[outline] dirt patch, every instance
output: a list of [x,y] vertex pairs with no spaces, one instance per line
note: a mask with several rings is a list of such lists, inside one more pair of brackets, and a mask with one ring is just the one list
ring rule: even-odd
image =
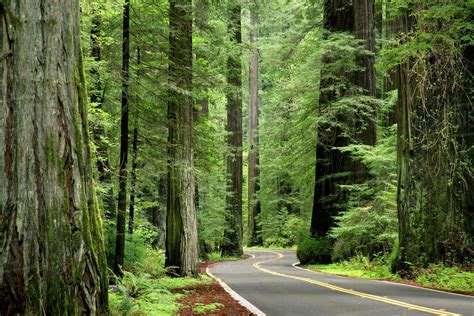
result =
[[[184,316],[193,315],[249,315],[254,315],[230,296],[217,282],[212,282],[211,284],[194,286],[176,290],[175,293],[188,294],[177,301],[184,306],[178,311],[178,315]],[[199,314],[195,313],[193,310],[201,304],[207,305],[214,303],[218,303],[223,305],[223,306],[211,312],[207,312]]]

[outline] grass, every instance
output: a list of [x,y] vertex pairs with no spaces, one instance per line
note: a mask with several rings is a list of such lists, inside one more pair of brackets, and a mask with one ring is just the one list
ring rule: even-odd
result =
[[379,279],[400,280],[399,276],[391,273],[389,267],[381,260],[370,260],[366,257],[358,255],[350,259],[350,260],[337,263],[327,264],[319,264],[306,266],[310,269],[320,271],[325,273],[341,275],[360,278],[373,279]]
[[[463,271],[458,267],[447,267],[441,264],[433,264],[425,268],[419,268],[414,270],[415,277],[411,280],[423,286],[437,289],[470,294],[474,294],[474,272],[469,272]],[[381,259],[370,260],[366,257],[358,255],[348,260],[339,263],[325,264],[307,265],[308,269],[314,270],[330,274],[334,274],[352,277],[370,279],[381,279],[399,281],[403,281],[399,275],[391,273],[389,266]]]
[[294,246],[288,247],[272,246],[268,247],[258,246],[246,247],[243,249],[250,250],[295,250],[296,252],[297,248],[297,245],[292,245]]
[[157,283],[161,286],[169,290],[173,290],[181,288],[189,287],[193,286],[209,284],[213,281],[209,276],[202,274],[201,274],[199,278],[183,277],[185,278],[163,277],[157,280]]
[[196,314],[203,314],[212,312],[217,310],[224,306],[224,305],[220,303],[216,303],[206,304],[197,303],[195,307],[193,309],[193,313]]
[[213,252],[208,255],[208,259],[207,262],[212,263],[214,263],[224,261],[236,261],[245,258],[244,256],[240,257],[232,256],[222,256],[220,252]]
[[440,264],[432,264],[427,268],[416,271],[418,276],[417,275],[416,281],[424,286],[442,289],[452,291],[462,292],[474,294],[474,272],[470,271],[463,271],[457,267],[446,267]]

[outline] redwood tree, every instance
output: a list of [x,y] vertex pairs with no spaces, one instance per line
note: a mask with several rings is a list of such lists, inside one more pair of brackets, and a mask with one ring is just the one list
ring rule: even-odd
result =
[[[369,145],[374,145],[376,140],[375,113],[370,113],[368,121],[355,120],[355,128],[351,135],[344,133],[340,126],[345,125],[352,125],[353,119],[343,114],[336,117],[337,124],[331,128],[325,124],[318,125],[316,153],[315,183],[311,229],[313,235],[319,237],[325,237],[334,223],[333,217],[338,214],[346,200],[346,195],[339,186],[354,183],[360,183],[367,179],[367,171],[361,163],[352,159],[348,153],[340,151],[339,147],[346,146],[353,142]],[[331,32],[349,32],[362,41],[364,48],[368,51],[374,52],[374,5],[373,0],[335,0],[337,1],[326,1],[324,10],[325,20],[325,28]],[[375,80],[374,57],[367,54],[362,54],[357,57],[357,64],[363,70],[355,71],[346,71],[340,76],[345,76],[354,87],[350,88],[346,87],[337,93],[331,92],[322,92],[320,99],[320,112],[330,106],[336,99],[338,94],[348,98],[360,94],[375,97]],[[321,79],[321,91],[328,91],[327,86],[333,84],[330,80]],[[338,56],[324,56],[323,63],[331,62]]]
[[195,186],[193,152],[193,100],[190,94],[192,87],[192,0],[171,0],[169,14],[170,27],[169,44],[169,79],[168,122],[169,126],[168,147],[168,183],[167,206],[166,239],[166,267],[176,267],[176,273],[182,276],[190,276],[198,273],[198,248],[197,225],[195,202]]
[[130,47],[130,3],[128,0],[124,3],[123,10],[123,31],[122,54],[122,86],[121,109],[121,123],[120,146],[119,184],[117,219],[116,238],[115,260],[114,267],[114,273],[118,275],[122,275],[121,267],[124,262],[125,234],[127,197],[127,174],[129,125],[129,73]]
[[226,226],[224,233],[225,241],[221,248],[224,255],[235,256],[239,256],[243,255],[242,211],[242,185],[243,179],[242,162],[242,85],[241,74],[242,68],[241,59],[241,5],[240,0],[228,2],[228,30],[234,47],[227,60],[227,79],[228,87],[226,95],[227,99],[227,120],[226,131],[228,132],[227,143],[229,150],[226,158],[227,162],[228,186],[230,191],[226,201],[227,205]]
[[249,146],[248,161],[248,246],[261,244],[262,242],[258,227],[257,218],[261,210],[261,206],[259,200],[255,197],[259,189],[259,134],[258,136],[259,114],[259,53],[256,45],[258,38],[258,0],[254,0],[252,4],[251,13],[251,23],[250,44],[253,45],[250,58],[249,77],[249,116],[248,139]]
[[86,90],[80,39],[79,0],[62,1],[7,0],[0,3],[0,54],[1,58],[0,153],[0,315],[19,315],[108,314],[107,294],[108,288],[101,223],[92,176],[93,165],[90,152],[87,116],[88,99]]

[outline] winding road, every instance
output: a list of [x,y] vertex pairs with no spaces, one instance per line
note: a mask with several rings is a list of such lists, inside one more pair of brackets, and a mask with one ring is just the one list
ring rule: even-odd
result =
[[215,264],[208,269],[211,274],[225,283],[224,287],[229,288],[241,296],[241,300],[249,305],[254,305],[253,313],[263,315],[387,315],[444,315],[448,316],[461,315],[474,315],[474,297],[442,292],[389,282],[342,277],[305,270],[295,266],[297,259],[294,251],[252,251],[245,252],[253,257],[245,260]]

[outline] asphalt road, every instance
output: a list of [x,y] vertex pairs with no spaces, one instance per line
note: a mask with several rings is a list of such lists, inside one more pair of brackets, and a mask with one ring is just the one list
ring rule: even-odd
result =
[[296,268],[292,265],[298,261],[294,251],[245,251],[254,257],[245,260],[219,263],[210,267],[210,272],[225,283],[233,290],[267,315],[398,315],[474,315],[474,297],[441,292],[389,282],[349,278],[319,273]]

